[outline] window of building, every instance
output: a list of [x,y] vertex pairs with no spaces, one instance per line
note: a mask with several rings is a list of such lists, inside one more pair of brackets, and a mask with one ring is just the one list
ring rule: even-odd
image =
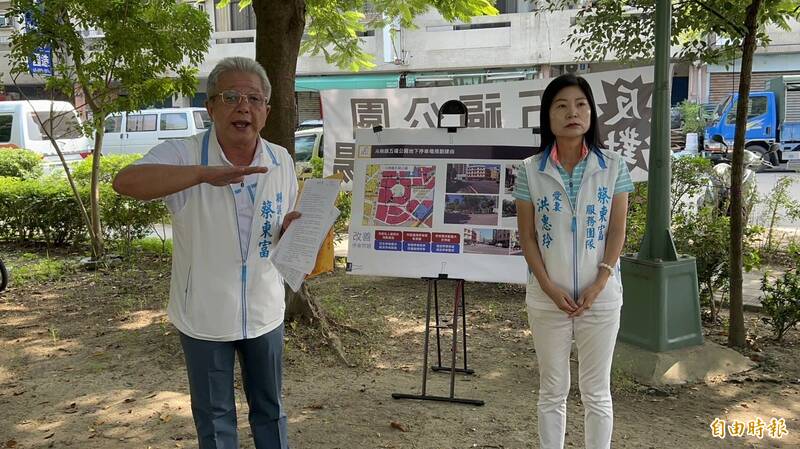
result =
[[517,0],[496,0],[495,6],[498,10],[500,14],[518,13],[518,9]]
[[453,25],[451,29],[456,31],[465,30],[487,29],[494,28],[502,28],[511,27],[511,22],[496,22],[494,23],[477,23],[461,24]]
[[[229,5],[225,8],[221,9],[215,6],[219,5],[220,0],[214,0],[215,7],[214,11],[215,17],[215,31],[220,32],[231,31],[256,30],[256,17],[252,5],[248,5],[244,10],[239,10],[240,0],[231,0]],[[242,38],[231,38],[230,43],[245,42],[253,42],[253,37],[246,37]]]

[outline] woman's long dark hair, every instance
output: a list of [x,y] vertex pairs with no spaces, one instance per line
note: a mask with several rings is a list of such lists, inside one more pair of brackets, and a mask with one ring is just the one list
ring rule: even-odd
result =
[[550,108],[556,96],[562,89],[572,86],[576,86],[580,88],[586,97],[589,103],[591,111],[591,121],[590,126],[585,135],[585,141],[588,147],[593,147],[604,148],[600,135],[597,111],[593,95],[590,87],[588,83],[584,78],[569,73],[559,76],[550,82],[543,93],[540,112],[541,145],[537,153],[541,152],[549,146],[555,143],[555,136],[552,131],[550,123],[549,114]]

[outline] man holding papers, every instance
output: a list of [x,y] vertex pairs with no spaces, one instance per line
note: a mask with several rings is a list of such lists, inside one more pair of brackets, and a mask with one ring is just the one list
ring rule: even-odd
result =
[[269,114],[270,85],[265,70],[250,58],[232,57],[221,60],[209,75],[207,109],[214,123],[208,132],[183,140],[169,140],[153,148],[143,159],[121,171],[114,181],[114,189],[121,194],[143,200],[164,199],[172,215],[174,247],[168,316],[179,331],[188,373],[193,413],[200,449],[239,448],[234,397],[234,359],[238,353],[249,410],[249,421],[257,449],[287,448],[287,421],[281,405],[284,298],[283,277],[273,263],[273,255],[281,235],[301,213],[292,211],[296,201],[297,187],[293,161],[286,149],[261,139],[259,134]]
[[337,179],[312,179],[305,180],[297,208],[302,217],[294,226],[289,229],[274,249],[271,257],[274,264],[293,291],[297,292],[306,276],[313,271],[320,247],[330,229],[336,220],[340,212],[334,205],[339,191],[341,181]]

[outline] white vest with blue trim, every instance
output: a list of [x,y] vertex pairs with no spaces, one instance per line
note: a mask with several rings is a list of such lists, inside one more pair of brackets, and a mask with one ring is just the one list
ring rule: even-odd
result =
[[[168,315],[172,323],[183,333],[193,338],[216,341],[230,341],[260,336],[280,326],[283,321],[285,307],[283,280],[269,258],[270,250],[277,242],[283,218],[293,208],[297,187],[293,162],[287,151],[281,147],[271,146],[263,139],[258,151],[263,151],[269,172],[260,176],[254,196],[254,210],[249,247],[243,248],[239,235],[233,186],[218,187],[208,184],[196,185],[184,208],[172,217],[173,235],[173,258]],[[194,150],[195,161],[187,161],[189,165],[224,165],[221,149],[212,130],[187,139],[186,144]]]
[[[619,169],[619,155],[607,150],[592,148],[587,156],[587,164],[577,193],[575,209],[571,206],[566,187],[560,174],[550,156],[552,147],[523,161],[536,220],[537,242],[550,280],[570,295],[577,301],[581,293],[596,279],[604,254],[612,200]],[[598,310],[612,310],[622,305],[622,289],[618,262],[614,276],[610,277],[606,285],[591,307]],[[532,308],[548,310],[559,310],[543,290],[535,277],[530,272],[526,292],[526,301]]]

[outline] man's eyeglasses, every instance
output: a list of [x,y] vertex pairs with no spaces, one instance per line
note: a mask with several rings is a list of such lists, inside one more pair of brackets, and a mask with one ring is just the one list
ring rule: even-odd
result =
[[255,107],[262,107],[266,104],[266,99],[263,95],[254,93],[248,94],[244,94],[234,90],[227,90],[213,96],[212,98],[218,96],[222,99],[223,103],[230,105],[239,105],[243,100]]

